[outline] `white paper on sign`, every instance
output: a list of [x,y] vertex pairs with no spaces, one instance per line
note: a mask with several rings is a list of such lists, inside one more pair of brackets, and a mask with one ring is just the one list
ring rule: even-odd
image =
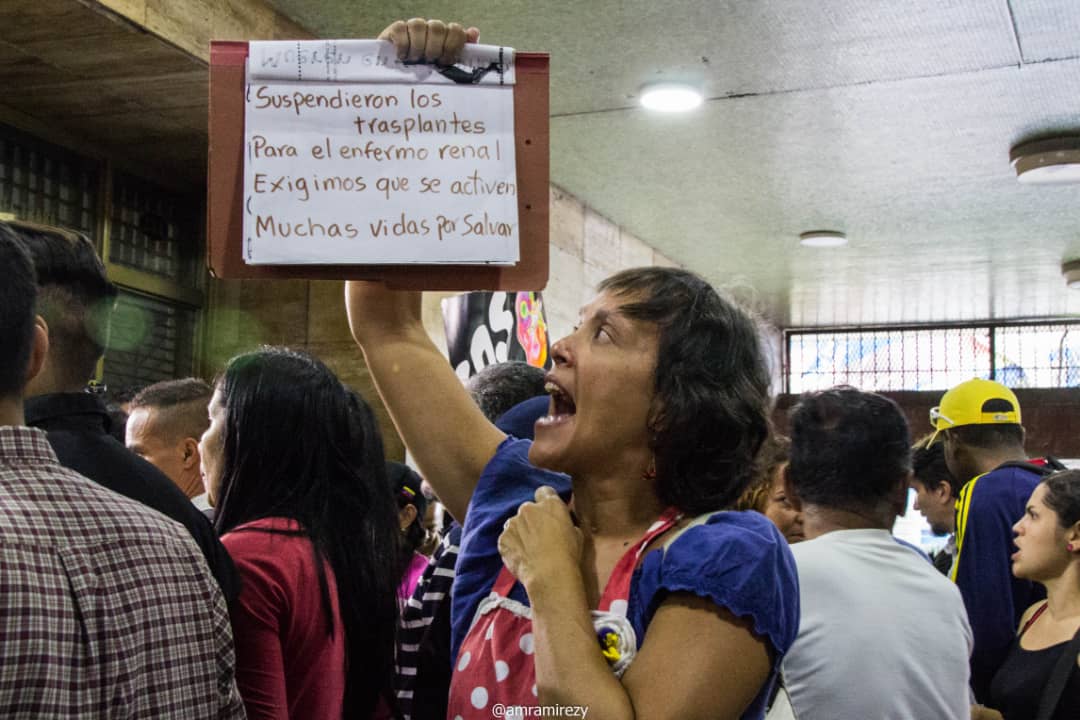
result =
[[245,111],[244,218],[244,259],[250,264],[464,264],[477,263],[512,264],[518,261],[519,235],[513,113],[513,50],[492,46],[468,46],[459,65],[449,68],[399,62],[389,41],[252,42],[249,46]]
[[301,81],[419,83],[443,84],[462,83],[468,76],[468,84],[514,85],[515,80],[512,48],[468,43],[463,49],[458,63],[450,67],[438,67],[430,64],[399,61],[392,43],[378,40],[320,40],[316,41],[261,41],[249,42],[248,81]]

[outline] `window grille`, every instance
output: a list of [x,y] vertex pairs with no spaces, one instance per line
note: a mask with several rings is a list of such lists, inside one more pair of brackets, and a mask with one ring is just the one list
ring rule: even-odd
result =
[[792,330],[787,332],[786,380],[789,393],[799,393],[847,384],[869,391],[944,390],[973,377],[992,378],[1011,387],[1080,387],[1080,323],[1062,322],[1040,324],[986,325],[954,327],[819,331]]
[[100,163],[24,134],[6,126],[0,125],[0,212],[11,213],[22,220],[66,227],[79,231],[93,238],[97,233]]
[[997,327],[996,351],[997,361],[995,379],[1011,387],[1080,387],[1080,324],[1058,323],[1018,327]]
[[109,345],[104,362],[104,380],[107,385],[139,387],[162,380],[188,376],[193,372],[195,312],[181,305],[126,290],[121,290],[113,317]]
[[109,251],[110,261],[169,279],[184,285],[194,285],[195,263],[199,249],[199,236],[197,224],[199,216],[198,204],[190,199],[157,187],[143,180],[117,172],[114,177],[112,198]]
[[[106,164],[0,124],[0,213],[11,213],[21,220],[66,227],[85,233],[101,248],[101,228],[108,232],[106,265],[111,278],[121,286],[104,365],[104,381],[115,386],[140,386],[163,379],[187,376],[193,372],[197,313],[201,304],[200,233],[201,211],[198,199],[170,191],[131,175],[110,171]],[[99,229],[101,188],[110,179],[112,187],[110,206]]]

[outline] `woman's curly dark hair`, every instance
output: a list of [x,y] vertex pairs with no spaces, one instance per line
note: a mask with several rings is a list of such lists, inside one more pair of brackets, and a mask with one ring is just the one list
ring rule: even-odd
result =
[[1056,472],[1046,477],[1043,482],[1047,487],[1047,492],[1044,498],[1044,503],[1058,515],[1059,526],[1064,529],[1068,529],[1080,520],[1080,470],[1070,469]]
[[761,340],[754,320],[735,303],[722,297],[708,282],[693,273],[673,268],[651,267],[625,270],[601,282],[598,289],[628,300],[619,310],[629,318],[656,323],[660,327],[654,393],[649,422],[650,444],[656,458],[656,493],[661,501],[693,515],[731,507],[754,477],[754,460],[768,431],[769,377]]

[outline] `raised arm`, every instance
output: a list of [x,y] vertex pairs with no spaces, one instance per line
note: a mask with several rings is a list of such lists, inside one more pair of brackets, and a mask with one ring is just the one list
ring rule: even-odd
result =
[[422,473],[438,494],[441,501],[459,522],[464,520],[468,503],[482,471],[505,436],[483,416],[446,360],[431,341],[421,323],[421,293],[389,291],[381,282],[347,282],[345,288],[347,313],[352,334],[361,348],[377,389],[406,445],[418,463]]

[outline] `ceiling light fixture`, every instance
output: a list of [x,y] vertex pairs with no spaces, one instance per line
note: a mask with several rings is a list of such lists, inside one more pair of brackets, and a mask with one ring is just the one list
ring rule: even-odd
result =
[[1080,259],[1064,262],[1060,268],[1068,287],[1075,290],[1080,290]]
[[827,247],[839,247],[847,244],[847,235],[841,232],[835,231],[817,230],[819,231],[810,231],[801,233],[799,237],[801,245],[808,247],[822,248]]
[[703,96],[700,90],[689,84],[664,82],[646,85],[642,89],[639,100],[643,107],[655,111],[672,113],[689,111],[701,105],[703,101]]
[[1010,150],[1010,162],[1016,170],[1018,181],[1028,184],[1055,184],[1080,182],[1080,136],[1065,136],[1021,143]]

